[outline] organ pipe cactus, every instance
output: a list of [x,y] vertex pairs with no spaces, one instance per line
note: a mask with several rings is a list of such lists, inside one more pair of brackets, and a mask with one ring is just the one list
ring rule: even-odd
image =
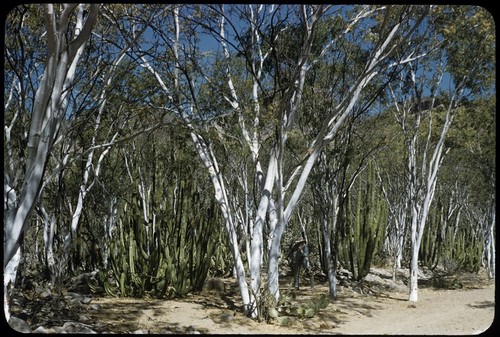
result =
[[447,234],[447,239],[444,248],[443,259],[445,268],[449,270],[465,270],[471,272],[477,272],[481,266],[481,258],[483,251],[483,243],[480,237],[476,231],[470,227],[466,228],[460,228],[456,230],[450,227]]
[[355,214],[353,213],[352,206],[353,200],[352,196],[347,196],[345,207],[346,207],[345,218],[348,234],[346,242],[340,244],[341,253],[340,255],[347,264],[348,268],[353,274],[353,280],[360,280],[367,275],[370,269],[374,253],[378,250],[382,243],[388,216],[388,208],[379,188],[376,185],[376,179],[374,166],[371,162],[368,166],[368,170],[365,181],[359,178],[357,193]]
[[435,269],[439,261],[440,256],[442,251],[443,240],[441,236],[441,231],[443,224],[443,207],[436,207],[430,215],[429,219],[428,224],[425,228],[419,253],[419,260],[426,266],[431,270]]
[[[140,197],[136,195],[132,202],[125,202],[121,210],[115,234],[109,243],[110,251],[109,257],[111,269],[108,274],[101,274],[101,280],[107,293],[114,296],[141,296],[146,292],[158,297],[170,294],[182,295],[192,290],[201,290],[212,262],[211,260],[217,246],[220,225],[218,207],[211,199],[203,200],[196,184],[196,179],[184,179],[168,181],[155,192],[150,206],[151,216],[145,221]],[[157,191],[164,190],[163,194]]]

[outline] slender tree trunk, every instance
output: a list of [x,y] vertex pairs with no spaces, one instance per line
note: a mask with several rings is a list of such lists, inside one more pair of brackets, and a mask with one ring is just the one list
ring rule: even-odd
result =
[[[265,218],[267,213],[276,175],[278,161],[276,152],[274,149],[271,153],[266,177],[263,190],[261,194],[261,198],[257,209],[256,218],[253,228],[253,233],[251,245],[250,275],[251,279],[251,288],[255,297],[260,301],[261,271],[263,252],[263,229]],[[277,214],[278,221],[272,234],[271,245],[269,252],[269,258],[268,263],[273,269],[269,268],[268,273],[268,285],[270,285],[272,280],[277,280],[278,276],[278,272],[277,268],[278,264],[279,247],[273,247],[273,243],[276,244],[276,240],[281,238],[279,226],[280,224],[280,214],[279,209],[280,205],[278,203],[278,216]],[[277,287],[273,288],[278,291]]]
[[[295,209],[306,185],[307,180],[324,146],[330,143],[351,112],[358,101],[363,90],[378,73],[376,67],[388,54],[382,56],[385,50],[394,37],[401,24],[397,24],[391,30],[381,45],[380,44],[374,57],[368,60],[366,70],[361,74],[356,83],[342,101],[328,115],[324,120],[320,130],[316,136],[310,148],[300,175],[292,194],[286,206],[282,219],[278,221],[276,228],[276,237],[280,239],[283,232],[292,214]],[[286,137],[286,132],[293,124],[297,107],[300,102],[306,73],[308,69],[305,63],[298,70],[297,79],[298,87],[294,96],[294,100],[290,100],[290,106],[284,114],[283,136]],[[271,294],[278,298],[279,296],[277,278],[269,279],[269,289]],[[308,52],[302,55],[301,60],[307,60],[312,41],[311,35],[311,39],[304,49]],[[269,266],[274,268],[278,265],[277,261],[271,261],[278,258],[274,255],[269,257]],[[315,17],[309,25],[310,30],[319,17]],[[273,238],[273,243],[278,245],[281,243]]]
[[330,235],[330,228],[328,219],[325,213],[322,218],[322,226],[323,252],[324,258],[326,262],[328,280],[329,282],[329,296],[332,298],[336,298],[337,294],[336,287],[336,268],[335,261],[334,257],[332,253]]
[[113,235],[116,227],[117,203],[117,198],[113,197],[110,202],[109,209],[109,217],[104,219],[104,234],[103,247],[102,264],[105,271],[108,267],[109,248],[108,243]]
[[270,294],[274,295],[275,299],[279,299],[279,256],[281,239],[284,229],[284,201],[282,160],[283,150],[283,143],[281,134],[277,144],[278,146],[276,164],[278,192],[278,197],[276,210],[277,216],[277,222],[273,232],[269,251],[268,268],[268,287]]
[[54,284],[56,280],[56,275],[57,275],[55,259],[54,258],[53,245],[55,230],[55,222],[56,224],[55,216],[50,217],[45,208],[43,202],[43,198],[41,198],[40,207],[43,216],[44,222],[44,233],[43,233],[45,252],[45,259],[46,265],[48,269],[51,282]]
[[65,34],[54,31],[55,28],[65,32],[69,22],[69,14],[77,5],[64,6],[63,12],[67,12],[60,17],[65,17],[65,21],[61,22],[56,26],[52,5],[47,5],[46,16],[47,20],[49,47],[48,58],[46,62],[46,68],[35,97],[35,103],[33,109],[28,142],[28,153],[25,182],[16,211],[15,216],[12,220],[8,217],[5,227],[4,266],[17,250],[19,238],[26,228],[29,222],[29,217],[38,199],[46,164],[56,132],[59,127],[63,109],[61,109],[68,94],[62,90],[67,90],[72,83],[75,73],[76,65],[87,40],[90,36],[90,32],[95,22],[98,7],[94,5],[84,27],[82,20],[83,7],[79,7],[78,21],[76,27],[79,33],[77,38],[68,46],[63,45],[57,36]]
[[489,277],[493,279],[495,278],[496,263],[495,258],[496,254],[495,249],[494,234],[494,230],[496,214],[495,205],[492,208],[492,215],[487,236],[487,242],[486,246],[487,256],[487,269]]
[[418,255],[419,247],[417,243],[412,240],[411,249],[410,273],[409,296],[409,301],[414,302],[418,302]]
[[13,256],[4,268],[4,311],[7,323],[10,319],[10,290],[14,287],[16,279],[17,271],[20,262],[21,256],[21,248],[22,247],[18,246],[17,250]]
[[[393,274],[393,281],[397,280],[396,279],[396,274],[398,270],[402,268],[403,251],[405,235],[404,227],[405,225],[406,217],[404,216],[399,217],[399,215],[393,220],[395,221],[394,236],[394,245],[393,247],[394,251]],[[399,211],[405,212],[407,210],[403,209]]]
[[225,221],[225,227],[228,237],[230,245],[230,250],[233,258],[233,262],[243,304],[243,310],[245,314],[252,314],[252,316],[256,316],[254,305],[254,295],[249,291],[246,279],[244,266],[239,249],[238,238],[233,218],[229,206],[229,202],[227,198],[227,192],[224,186],[222,176],[218,169],[215,159],[208,147],[203,138],[192,130],[191,135],[193,142],[201,160],[208,171],[215,190],[215,197],[221,209],[223,217]]

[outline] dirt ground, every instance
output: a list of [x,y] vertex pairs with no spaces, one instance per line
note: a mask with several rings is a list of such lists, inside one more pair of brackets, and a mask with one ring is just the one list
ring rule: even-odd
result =
[[[338,293],[337,299],[331,301],[326,308],[321,310],[312,318],[304,318],[292,317],[287,326],[282,326],[275,320],[270,323],[254,321],[242,315],[238,309],[239,294],[233,280],[225,279],[231,290],[224,293],[209,293],[191,294],[181,300],[165,300],[143,299],[94,297],[92,303],[100,305],[100,309],[91,315],[92,321],[100,321],[102,330],[118,333],[128,332],[143,333],[196,333],[219,334],[355,334],[359,335],[370,334],[465,335],[478,334],[488,329],[494,321],[495,309],[495,286],[494,281],[484,279],[480,282],[455,280],[454,287],[421,286],[419,290],[419,301],[415,303],[408,302],[404,287],[390,290],[355,292],[353,287],[343,287]],[[313,288],[307,287],[301,288],[297,293],[296,300],[305,303],[329,292],[326,282],[317,282]]]

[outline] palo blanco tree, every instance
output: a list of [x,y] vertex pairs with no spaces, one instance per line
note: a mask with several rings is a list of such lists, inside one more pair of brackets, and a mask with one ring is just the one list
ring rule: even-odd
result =
[[[242,212],[226,186],[224,174],[219,168],[218,161],[213,151],[212,140],[204,138],[193,117],[201,114],[197,103],[199,99],[192,88],[197,89],[195,83],[196,75],[188,73],[187,68],[194,59],[186,57],[187,45],[180,45],[180,11],[178,7],[173,9],[174,29],[172,40],[172,49],[176,67],[172,72],[173,78],[173,88],[168,88],[158,71],[143,57],[144,67],[150,69],[164,91],[173,102],[186,101],[185,108],[177,111],[190,130],[193,142],[203,163],[208,170],[215,192],[215,197],[219,204],[225,220],[225,227],[231,247],[236,273],[245,311],[255,316],[260,295],[264,221],[269,208],[272,191],[276,177],[276,151],[270,157],[267,173],[262,169],[260,153],[259,128],[259,116],[261,108],[261,100],[259,96],[265,59],[270,55],[272,49],[264,50],[260,29],[263,25],[261,19],[272,20],[272,16],[267,15],[268,8],[263,6],[244,6],[244,19],[249,28],[251,53],[247,56],[254,75],[251,79],[251,97],[249,105],[255,114],[251,126],[247,126],[244,111],[244,102],[240,97],[236,88],[231,67],[231,53],[228,45],[233,42],[226,38],[227,20],[224,6],[210,8],[215,15],[215,21],[206,23],[212,33],[219,40],[225,65],[223,80],[227,91],[222,93],[223,98],[235,112],[238,117],[238,126],[245,142],[245,145],[249,147],[255,169],[261,197],[256,209],[244,209],[245,213],[251,212],[251,241],[248,253],[251,291],[249,290],[240,250],[241,239],[238,237],[237,222],[241,217]],[[306,73],[301,70],[305,62],[299,62],[294,74],[299,84],[298,88],[290,89],[288,96],[300,100],[301,93],[296,91],[302,89]],[[290,119],[294,117],[298,107],[298,103],[288,105]],[[305,41],[305,54],[311,47],[313,36],[311,34]],[[212,86],[215,81],[202,72],[199,76]],[[322,10],[318,9],[312,20],[317,21]],[[225,134],[215,126],[216,133],[222,138]],[[183,84],[188,85],[189,91],[182,88]],[[270,40],[276,40],[278,33]],[[183,70],[181,75],[179,69]],[[199,59],[195,64],[200,63]]]
[[[4,210],[4,292],[6,297],[8,284],[15,281],[16,270],[20,259],[19,242],[23,233],[29,225],[30,216],[38,200],[48,159],[66,113],[68,100],[75,77],[76,69],[96,21],[99,10],[99,4],[89,5],[68,4],[58,5],[47,4],[43,8],[46,30],[42,36],[47,42],[47,47],[43,74],[39,83],[32,103],[23,107],[31,110],[29,133],[27,137],[27,149],[23,179],[15,186],[11,185],[16,180],[11,171],[4,181],[4,191],[5,195]],[[14,88],[19,88],[26,78],[21,77],[14,79]],[[5,297],[4,305],[8,305]],[[23,98],[21,92],[18,97]],[[15,118],[8,122],[13,123]],[[6,316],[9,311],[6,307]],[[6,141],[10,141],[8,135]]]
[[[171,23],[175,30],[162,38],[169,46],[175,67],[162,73],[156,60],[140,55],[143,66],[151,71],[165,93],[167,108],[181,116],[192,133],[192,138],[201,159],[209,172],[215,193],[226,222],[226,228],[233,255],[237,278],[245,309],[256,317],[260,296],[263,255],[265,246],[263,237],[266,214],[277,214],[269,229],[270,241],[268,261],[268,290],[275,298],[279,298],[278,279],[278,263],[282,235],[303,192],[310,173],[322,150],[332,139],[363,97],[364,92],[374,79],[420,56],[411,51],[389,62],[395,51],[407,43],[426,14],[426,7],[354,7],[347,17],[340,9],[333,9],[328,6],[235,6],[226,11],[225,6],[210,6],[205,18],[200,11],[182,7],[173,11]],[[327,111],[322,111],[320,127],[299,164],[285,177],[286,144],[290,130],[294,129],[296,117],[299,112],[307,76],[313,65],[324,59],[335,57],[336,48],[340,48],[340,55],[347,60],[351,55],[343,53],[342,44],[350,39],[367,44],[363,65],[347,78],[351,80]],[[241,213],[232,194],[214,151],[213,141],[226,138],[229,131],[217,125],[216,118],[230,114],[237,116],[237,127],[243,140],[242,144],[251,151],[259,198],[253,206],[247,205]],[[220,62],[223,70],[220,78],[211,77],[201,66],[201,55],[193,42],[189,22],[205,27],[219,45],[222,55]],[[286,54],[279,49],[287,30],[298,27],[300,47],[291,62],[287,60],[286,73],[276,66],[273,73],[266,73],[266,60],[274,57],[273,62],[284,62]],[[335,16],[345,21],[343,29],[320,46],[315,46],[316,31],[324,15]],[[250,277],[250,288],[247,283],[240,247],[242,243],[238,233],[238,222],[242,213],[249,214],[247,238],[251,241],[247,255]],[[219,111],[210,112],[212,123],[207,123],[207,110],[202,109],[201,83],[206,84],[221,96]],[[247,79],[251,89],[236,80],[235,55],[245,55]],[[275,130],[272,145],[264,155],[261,143],[265,129]],[[263,120],[262,113],[271,107],[264,104],[264,97],[275,97],[272,115]],[[215,138],[210,138],[204,129],[211,124]],[[267,24],[270,28],[271,34],[264,38],[262,32]],[[297,19],[297,24],[281,19],[287,16]],[[275,78],[286,74],[287,80],[281,83]],[[267,170],[261,162],[267,155]],[[369,27],[373,33],[363,40]],[[243,40],[242,26],[248,34]],[[279,89],[275,84],[286,85]],[[240,14],[237,21],[234,13]],[[290,190],[291,197],[285,197]],[[181,26],[180,18],[186,26]],[[378,23],[372,26],[373,19]],[[157,34],[163,30],[156,29]]]
[[[427,7],[412,7],[408,8],[396,7],[374,7],[366,6],[361,8],[347,24],[345,29],[329,42],[318,56],[323,57],[331,50],[335,51],[336,43],[352,34],[360,33],[366,23],[362,20],[369,18],[376,18],[380,25],[371,28],[375,33],[369,37],[369,41],[364,41],[372,48],[366,53],[365,65],[358,73],[353,74],[353,81],[347,84],[347,89],[341,93],[334,103],[324,114],[321,125],[303,158],[302,164],[298,166],[288,181],[293,180],[296,173],[299,179],[291,189],[292,194],[287,204],[281,203],[278,209],[278,223],[274,232],[272,245],[269,254],[268,278],[270,293],[277,297],[279,296],[278,280],[278,255],[281,237],[302,194],[312,168],[315,164],[322,150],[330,143],[355,107],[363,101],[366,89],[376,77],[387,73],[391,70],[422,56],[412,51],[404,55],[400,55],[392,62],[387,62],[390,57],[412,38],[413,34],[427,13]],[[278,197],[290,184],[282,185],[278,184]],[[283,121],[283,131],[290,120],[285,114]],[[311,60],[309,66],[317,62],[319,58]],[[282,145],[286,140],[286,132],[283,137]],[[277,149],[283,152],[283,145]],[[309,70],[306,66],[304,70]]]
[[[114,44],[119,40],[106,28],[106,23],[101,23],[94,31],[97,46],[93,46],[93,59],[95,63],[86,64],[89,68],[87,72],[89,77],[89,87],[93,87],[93,91],[84,92],[85,95],[92,95],[89,109],[92,116],[87,124],[92,130],[88,142],[77,144],[77,135],[68,136],[70,130],[66,131],[65,144],[60,155],[63,159],[52,171],[43,184],[41,190],[57,175],[60,180],[64,173],[64,169],[78,158],[85,162],[76,200],[75,205],[68,201],[71,214],[68,228],[61,228],[59,232],[65,232],[63,244],[58,257],[57,266],[49,265],[49,270],[54,270],[56,274],[51,277],[57,276],[59,278],[65,273],[73,244],[76,238],[86,199],[94,186],[101,172],[103,161],[109,153],[113,145],[130,139],[148,129],[147,122],[144,131],[142,126],[136,127],[127,125],[134,115],[123,103],[116,105],[114,109],[110,108],[111,102],[117,94],[116,82],[122,80],[127,71],[127,67],[121,65],[127,62],[127,54],[136,41],[122,41],[123,45],[116,48],[114,55],[109,49],[113,50],[110,41],[114,36]],[[116,23],[110,16],[116,14],[111,6],[100,10],[104,17],[102,21],[115,25]],[[143,25],[136,35],[136,40],[140,37],[148,25]],[[118,138],[128,126],[131,133]],[[90,85],[100,77],[100,85]],[[54,233],[50,232],[45,238],[54,238]],[[72,121],[85,118],[85,116],[76,116]],[[51,248],[52,242],[46,241],[45,245]],[[72,113],[76,115],[84,115],[81,111]],[[75,154],[77,146],[81,153]],[[47,227],[53,230],[55,226],[51,225]],[[157,128],[162,123],[154,123]],[[78,128],[75,133],[82,132]],[[52,258],[50,263],[55,263]]]
[[[18,16],[9,20],[9,27],[18,38],[10,40],[6,48],[8,63],[13,71],[9,73],[10,97],[6,103],[7,120],[5,137],[8,163],[4,184],[5,197],[4,212],[5,229],[4,236],[4,287],[15,281],[16,269],[20,259],[20,239],[32,220],[33,211],[39,202],[39,209],[45,223],[44,233],[46,260],[53,277],[65,268],[70,247],[76,233],[86,198],[101,170],[103,161],[112,145],[132,138],[143,132],[160,127],[163,123],[154,123],[152,127],[136,128],[127,135],[122,136],[124,126],[130,123],[127,118],[133,115],[129,111],[113,110],[121,115],[110,123],[108,101],[121,63],[125,59],[128,50],[133,43],[126,41],[118,48],[114,45],[114,52],[109,51],[117,40],[109,39],[109,31],[103,30],[96,34],[96,21],[102,6],[70,4],[22,7],[27,11],[14,11]],[[86,163],[76,200],[60,256],[53,256],[53,232],[57,225],[47,204],[41,199],[44,189],[54,180],[64,178],[66,168],[77,160],[82,158]],[[25,46],[38,32],[46,43],[46,51],[40,46],[29,50],[32,54],[24,53]],[[85,147],[78,140],[78,134],[87,126],[94,131]],[[13,129],[20,130],[21,136],[14,138],[10,136]],[[97,45],[90,43],[91,37],[102,42]],[[21,141],[26,136],[27,151]],[[96,62],[84,64],[82,59],[87,61],[91,59]],[[35,63],[40,59],[45,59],[45,64]]]
[[[269,237],[267,289],[274,298],[279,298],[278,262],[282,236],[303,192],[310,173],[324,147],[329,144],[351,113],[365,98],[366,87],[373,86],[382,88],[385,82],[381,79],[403,65],[422,56],[405,48],[427,13],[427,7],[411,7],[370,6],[352,7],[348,12],[329,6],[248,6],[171,7],[161,19],[151,24],[156,35],[160,37],[165,53],[160,57],[151,52],[143,53],[138,45],[137,56],[142,66],[150,71],[164,94],[166,104],[156,109],[178,116],[191,132],[192,139],[199,156],[209,173],[224,219],[245,311],[255,316],[261,300],[262,270],[265,250],[264,233],[267,215],[270,220],[267,228]],[[320,125],[298,164],[291,170],[284,166],[288,156],[286,145],[290,131],[295,127],[309,73],[314,65],[323,61],[343,64],[353,56],[362,58],[364,64],[348,75],[348,81],[340,92],[327,91],[333,95],[332,103],[322,114]],[[238,204],[236,194],[214,149],[217,142],[227,138],[236,129],[244,147],[248,149],[253,165],[258,197],[255,203]],[[319,46],[315,44],[319,25],[325,17],[334,17],[343,22],[343,27],[330,36]],[[208,52],[201,52],[197,35],[202,26],[221,50],[220,57],[207,61]],[[282,51],[284,41],[294,36],[297,41],[292,50]],[[241,247],[246,247],[250,283],[248,285]],[[236,127],[221,126],[220,121],[235,115]],[[365,45],[355,54],[344,46],[349,42]],[[241,214],[247,214],[245,235],[241,236]],[[217,104],[207,104],[206,93],[208,87]],[[235,67],[239,55],[244,57],[245,67]],[[263,141],[271,130],[270,145],[263,147]],[[173,30],[164,29],[167,22]],[[403,49],[406,53],[394,54]],[[168,59],[170,63],[161,62]]]
[[[401,74],[396,91],[391,89],[395,105],[395,114],[405,137],[408,188],[406,192],[411,210],[411,249],[409,301],[418,301],[418,255],[431,204],[434,197],[439,170],[447,150],[445,146],[446,137],[458,110],[458,105],[465,96],[474,94],[478,89],[478,83],[488,77],[489,70],[493,65],[493,55],[489,44],[492,43],[491,18],[485,10],[471,7],[464,9],[434,7],[428,29],[433,39],[428,40],[431,46],[427,48],[435,51],[428,58],[410,62]],[[436,142],[432,137],[435,124],[437,110],[443,110],[443,120]],[[438,107],[436,103],[436,97],[448,97],[443,105]],[[442,85],[442,80],[446,71],[451,78],[448,85]],[[465,49],[474,51],[465,58],[463,53]],[[425,119],[427,131],[422,131]]]

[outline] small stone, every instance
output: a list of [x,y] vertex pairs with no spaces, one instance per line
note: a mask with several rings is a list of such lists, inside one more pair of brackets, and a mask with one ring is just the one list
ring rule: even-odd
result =
[[69,301],[70,305],[77,307],[81,307],[83,306],[80,300],[75,298],[74,298]]
[[55,326],[51,328],[53,329],[53,330],[55,334],[65,333],[64,328],[60,326]]
[[92,297],[90,296],[83,296],[80,301],[82,301],[80,302],[84,304],[88,304],[92,301]]
[[94,310],[98,310],[102,308],[103,307],[99,304],[95,303],[93,305],[92,303],[89,307]]
[[96,329],[101,331],[105,331],[108,327],[108,324],[107,323],[99,322],[95,322],[94,327]]
[[219,318],[220,322],[227,322],[233,319],[235,317],[232,314],[228,313],[223,313],[219,315]]
[[23,320],[19,318],[12,316],[11,315],[9,322],[10,327],[16,331],[23,333],[30,333],[32,332],[31,328],[26,321]]
[[133,334],[147,334],[149,333],[147,329],[141,329],[134,331]]
[[66,292],[65,297],[65,299],[69,300],[70,299],[79,299],[83,296],[79,294],[74,292]]
[[[55,334],[56,332],[56,330],[52,327],[47,328],[42,326],[41,326],[36,329],[42,328],[40,333]],[[35,330],[34,332],[36,332]]]
[[80,314],[78,317],[78,320],[81,322],[86,323],[92,320],[91,319],[89,316],[88,316],[84,314]]
[[40,326],[34,330],[33,329],[33,333],[42,333],[44,334],[51,333],[50,331],[42,326]]
[[63,332],[66,333],[87,333],[96,334],[96,332],[84,325],[77,322],[65,322],[62,328]]
[[167,329],[161,329],[159,333],[162,334],[173,334],[173,332]]
[[52,293],[51,293],[50,289],[48,289],[44,291],[40,294],[40,297],[45,299],[46,298],[52,297]]

